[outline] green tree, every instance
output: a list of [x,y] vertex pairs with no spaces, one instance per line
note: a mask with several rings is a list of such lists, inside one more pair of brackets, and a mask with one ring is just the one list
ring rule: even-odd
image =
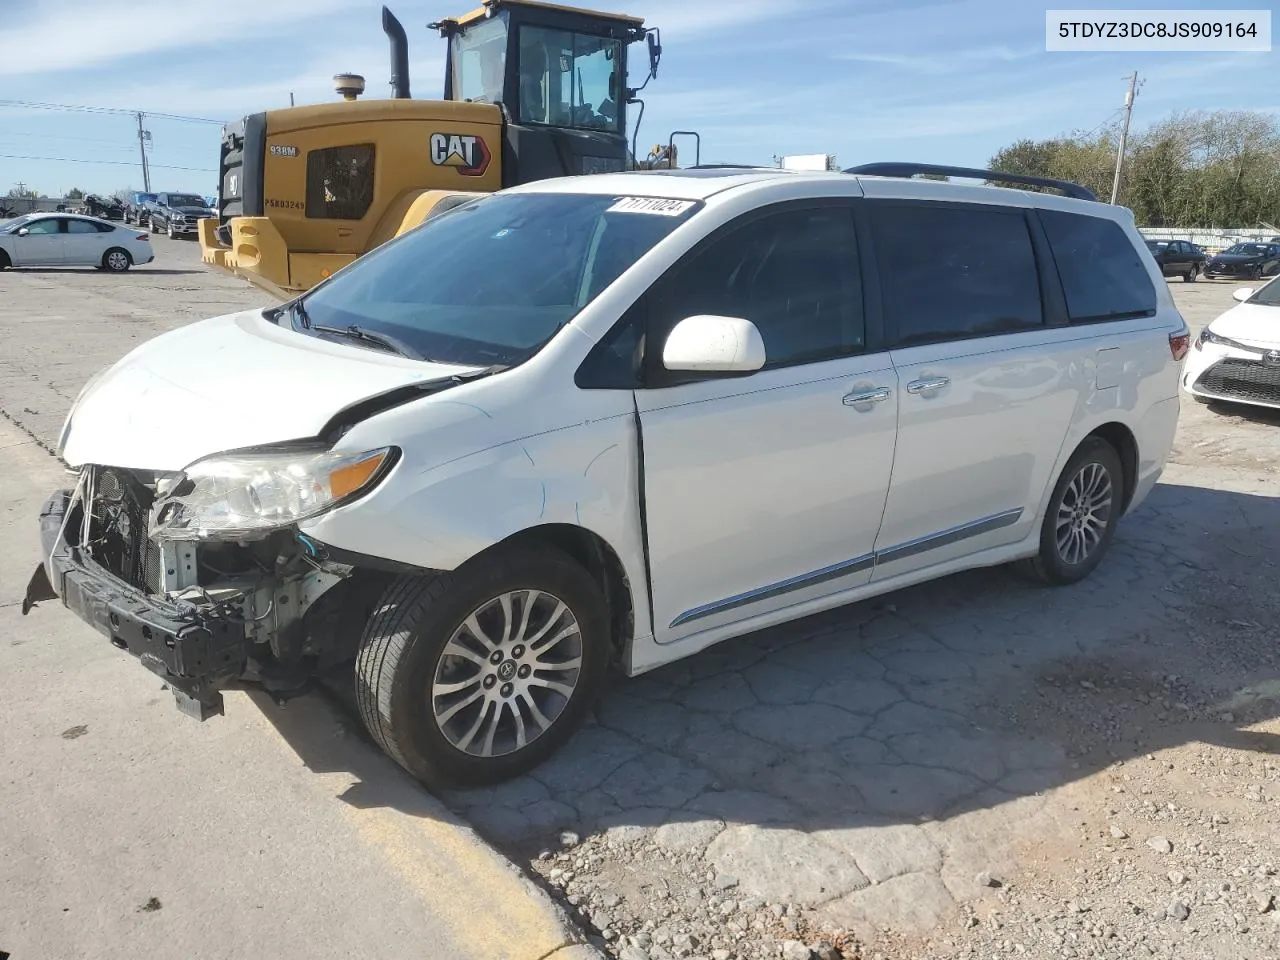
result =
[[77,187],[74,187],[66,192],[66,199],[75,200],[83,199],[85,195],[84,191]]
[[[1118,202],[1132,209],[1139,226],[1249,228],[1280,223],[1280,118],[1268,113],[1244,111],[1178,113],[1131,134],[1127,147]],[[992,170],[1068,179],[1087,186],[1102,198],[1110,195],[1117,145],[1113,130],[1098,135],[1072,134],[1042,141],[1020,140],[997,152],[988,165]]]

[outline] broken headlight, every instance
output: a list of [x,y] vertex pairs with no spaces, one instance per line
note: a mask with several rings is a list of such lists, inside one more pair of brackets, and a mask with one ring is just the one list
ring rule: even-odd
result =
[[217,455],[200,460],[185,469],[180,480],[165,495],[158,498],[152,512],[149,534],[152,538],[172,540],[221,539],[253,539],[290,524],[313,517],[368,492],[391,466],[397,451],[392,446],[358,453],[340,453],[320,449],[282,450]]

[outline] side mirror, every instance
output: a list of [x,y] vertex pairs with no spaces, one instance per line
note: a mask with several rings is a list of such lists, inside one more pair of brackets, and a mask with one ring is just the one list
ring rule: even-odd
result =
[[748,320],[741,318],[706,315],[695,315],[678,322],[668,336],[663,349],[663,366],[672,371],[731,373],[747,373],[759,370],[766,361],[765,345],[756,326]]
[[1255,289],[1251,287],[1238,288],[1233,293],[1233,298],[1237,301],[1243,302],[1253,295]]
[[24,237],[29,234],[29,230],[25,227],[20,227],[17,232],[17,236]]
[[651,31],[646,34],[647,45],[650,63],[649,78],[655,78],[658,70],[658,67],[661,56],[661,46],[656,31]]

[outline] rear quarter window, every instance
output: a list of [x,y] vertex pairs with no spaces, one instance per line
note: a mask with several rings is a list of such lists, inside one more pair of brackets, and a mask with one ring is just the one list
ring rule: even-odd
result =
[[1157,307],[1157,294],[1141,254],[1121,227],[1110,219],[1041,208],[1038,213],[1046,233],[1063,287],[1070,321],[1075,323],[1126,319],[1155,315]]

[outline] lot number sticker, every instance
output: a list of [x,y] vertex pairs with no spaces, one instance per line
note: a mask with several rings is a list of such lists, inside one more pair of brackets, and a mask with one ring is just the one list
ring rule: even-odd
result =
[[672,217],[679,216],[695,205],[692,201],[687,201],[657,198],[625,197],[620,199],[609,208],[607,212],[617,212],[640,213]]

